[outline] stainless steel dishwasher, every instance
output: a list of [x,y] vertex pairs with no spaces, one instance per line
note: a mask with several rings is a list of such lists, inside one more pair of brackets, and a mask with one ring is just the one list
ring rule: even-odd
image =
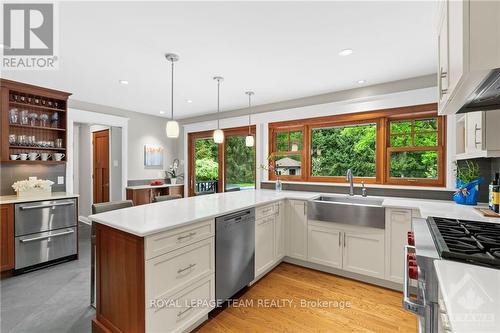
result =
[[231,297],[254,280],[255,272],[255,209],[253,208],[216,218],[216,299],[220,302],[225,301]]

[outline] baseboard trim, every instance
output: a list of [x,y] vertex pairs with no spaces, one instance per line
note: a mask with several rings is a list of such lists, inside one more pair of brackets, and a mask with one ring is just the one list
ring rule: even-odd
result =
[[343,270],[330,267],[298,259],[292,258],[287,256],[282,260],[285,262],[300,266],[344,277],[367,283],[402,292],[403,288],[402,284],[377,278],[372,277],[350,272]]
[[92,224],[92,221],[87,217],[83,216],[79,216],[78,219],[78,221],[85,224],[90,225]]

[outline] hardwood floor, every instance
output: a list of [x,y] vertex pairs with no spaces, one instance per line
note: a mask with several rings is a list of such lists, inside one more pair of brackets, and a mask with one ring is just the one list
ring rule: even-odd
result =
[[[329,274],[285,263],[282,263],[257,283],[242,294],[235,305],[254,304],[248,307],[229,306],[222,310],[215,310],[209,315],[210,319],[197,329],[197,332],[357,332],[417,332],[416,317],[402,309],[402,294],[394,291]],[[326,301],[331,303],[324,304],[304,306],[304,301]],[[270,302],[267,307],[263,302]]]

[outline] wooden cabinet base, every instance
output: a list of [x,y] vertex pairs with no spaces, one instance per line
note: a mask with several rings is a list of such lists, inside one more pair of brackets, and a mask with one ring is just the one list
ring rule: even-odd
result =
[[96,317],[93,321],[92,326],[93,332],[133,332],[140,333],[145,331],[145,297],[144,292],[145,288],[144,279],[144,239],[139,237],[96,223]]
[[14,209],[13,204],[4,204],[0,206],[0,272],[2,272],[2,277],[9,274],[6,272],[13,269],[15,264],[14,255]]

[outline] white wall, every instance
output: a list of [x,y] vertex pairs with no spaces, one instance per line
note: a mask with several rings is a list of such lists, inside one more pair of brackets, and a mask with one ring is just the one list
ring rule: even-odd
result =
[[[78,177],[74,179],[74,183],[78,183],[78,192],[74,192],[79,194],[79,215],[85,217],[91,214],[92,194],[92,152],[91,139],[92,141],[91,127],[87,124],[82,124],[78,124],[79,132],[78,142],[73,145],[78,147],[78,164],[74,164],[76,169],[78,169]],[[76,151],[72,154],[76,156]]]
[[[69,107],[71,108],[119,116],[128,118],[128,134],[127,145],[128,149],[127,168],[128,180],[138,180],[159,178],[160,171],[165,170],[172,163],[173,159],[178,158],[178,147],[181,139],[170,139],[166,137],[165,128],[167,119],[163,117],[158,117],[120,109],[99,105],[69,99]],[[144,167],[144,144],[158,144],[163,146],[165,152],[163,169],[153,169]],[[97,118],[95,123],[99,123]]]
[[[256,165],[260,165],[267,159],[268,153],[268,123],[273,122],[318,117],[330,115],[353,113],[421,104],[433,103],[437,102],[436,87],[429,87],[420,89],[356,99],[332,103],[320,104],[256,114],[252,116],[252,124],[256,124]],[[183,154],[183,158],[187,158],[187,137],[188,133],[215,129],[217,125],[216,120],[187,124],[183,125],[183,143],[182,148]],[[452,164],[455,139],[454,127],[449,124],[453,121],[449,119],[448,124],[447,171],[447,186],[453,188]],[[219,120],[221,128],[227,128],[243,126],[248,123],[248,116],[239,116]],[[267,172],[257,169],[257,187],[260,187],[260,181],[267,181]],[[187,174],[187,162],[183,173]],[[187,191],[187,176],[185,180],[186,189]]]

